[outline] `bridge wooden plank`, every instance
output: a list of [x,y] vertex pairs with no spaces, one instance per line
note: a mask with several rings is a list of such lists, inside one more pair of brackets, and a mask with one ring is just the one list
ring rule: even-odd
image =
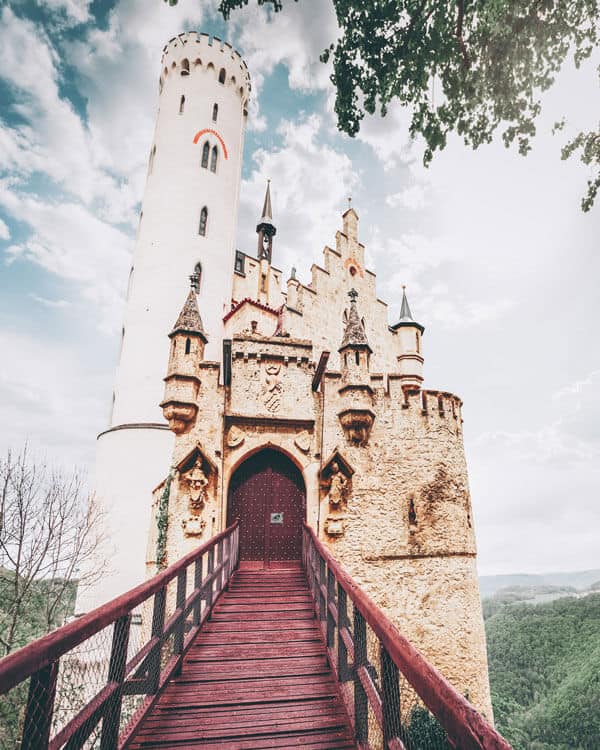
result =
[[180,675],[171,681],[151,713],[147,716],[129,746],[135,750],[165,748],[232,749],[241,750],[303,748],[310,750],[348,750],[355,747],[347,714],[339,694],[339,689],[328,663],[320,629],[314,615],[311,599],[303,573],[297,570],[238,571],[207,623],[195,639],[184,660]]

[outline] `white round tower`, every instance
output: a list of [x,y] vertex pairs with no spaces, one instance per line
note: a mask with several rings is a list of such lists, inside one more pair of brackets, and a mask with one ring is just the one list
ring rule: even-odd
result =
[[160,409],[169,350],[169,335],[188,291],[191,274],[199,274],[197,283],[198,301],[208,339],[205,357],[209,360],[221,359],[224,314],[230,309],[244,132],[251,81],[245,62],[231,46],[207,35],[191,32],[178,35],[164,47],[159,84],[160,100],[128,290],[126,312],[109,429],[99,435],[96,471],[96,491],[107,511],[108,533],[114,552],[111,563],[113,574],[103,582],[101,590],[79,599],[78,610],[83,611],[143,580],[145,553],[152,490],[168,473],[173,441]]

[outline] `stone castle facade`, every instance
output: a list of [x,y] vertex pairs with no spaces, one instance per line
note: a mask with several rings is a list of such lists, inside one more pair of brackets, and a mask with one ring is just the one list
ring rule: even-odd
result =
[[476,569],[476,549],[462,432],[462,402],[455,394],[423,388],[423,326],[414,320],[404,292],[400,319],[390,326],[387,304],[377,297],[375,273],[365,266],[365,249],[359,239],[359,214],[351,207],[345,212],[333,246],[324,248],[322,265],[313,265],[310,283],[301,284],[293,270],[288,280],[276,265],[276,230],[268,186],[258,226],[256,256],[234,250],[243,135],[250,84],[245,65],[231,48],[201,35],[183,34],[165,46],[160,84],[161,103],[136,251],[113,418],[99,445],[98,484],[114,523],[114,536],[121,548],[116,559],[121,590],[146,547],[147,574],[174,561],[227,526],[234,512],[241,517],[243,564],[281,566],[294,559],[301,520],[312,526],[347,570],[430,661],[491,720],[485,637]]

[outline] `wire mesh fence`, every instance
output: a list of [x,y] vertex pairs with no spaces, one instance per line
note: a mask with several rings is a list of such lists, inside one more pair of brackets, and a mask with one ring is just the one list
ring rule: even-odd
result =
[[348,713],[351,718],[358,747],[377,750],[511,750],[510,746],[423,658],[401,635],[383,613],[351,580],[317,538],[313,530],[305,525],[303,536],[303,563],[328,651],[329,660],[336,674]]
[[180,669],[183,656],[230,578],[237,564],[239,541],[237,521],[233,526],[152,579],[116,600],[68,624],[0,661],[0,750],[57,750],[62,747],[107,750],[118,747],[133,733],[166,683]]

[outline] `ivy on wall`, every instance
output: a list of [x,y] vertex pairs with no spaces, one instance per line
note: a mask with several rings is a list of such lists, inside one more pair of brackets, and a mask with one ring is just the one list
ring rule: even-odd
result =
[[171,467],[169,474],[165,482],[165,485],[159,503],[157,515],[157,534],[156,557],[157,572],[164,570],[167,566],[167,542],[168,520],[169,500],[171,484],[175,473],[175,468]]

